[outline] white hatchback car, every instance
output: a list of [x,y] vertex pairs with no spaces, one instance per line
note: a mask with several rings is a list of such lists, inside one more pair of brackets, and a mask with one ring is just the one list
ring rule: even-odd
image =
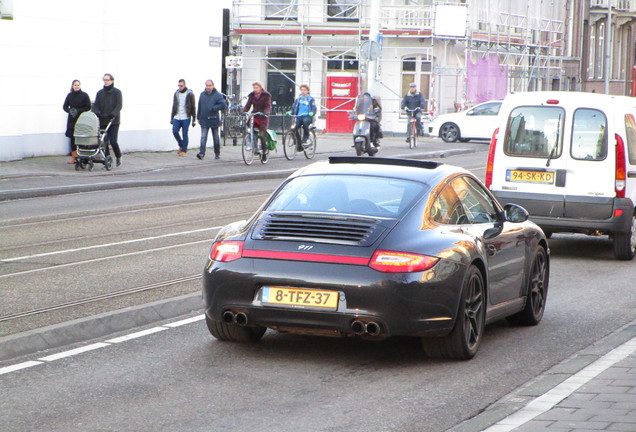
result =
[[497,127],[499,122],[498,116],[502,101],[490,101],[477,105],[468,110],[456,113],[443,114],[435,118],[429,126],[429,134],[436,137],[439,136],[447,143],[454,142],[458,140],[464,142],[471,140],[490,140],[494,131]]

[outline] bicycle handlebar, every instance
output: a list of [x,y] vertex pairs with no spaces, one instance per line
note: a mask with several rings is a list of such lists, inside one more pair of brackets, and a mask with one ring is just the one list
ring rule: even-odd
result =
[[253,117],[254,116],[258,115],[266,117],[269,117],[269,115],[261,112],[244,112],[245,115]]

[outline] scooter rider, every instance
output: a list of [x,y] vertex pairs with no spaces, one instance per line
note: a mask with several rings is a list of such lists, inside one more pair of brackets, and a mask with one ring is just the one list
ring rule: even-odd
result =
[[[416,116],[416,126],[418,135],[422,135],[421,112],[426,107],[426,101],[421,92],[417,91],[416,83],[411,83],[409,90],[402,100],[401,109],[407,109],[412,110],[407,114]],[[411,130],[409,125],[407,122],[407,133],[406,142],[409,142]],[[417,111],[412,111],[417,109]]]
[[382,116],[382,110],[381,106],[376,98],[372,97],[370,93],[364,92],[356,110],[357,114],[363,114],[367,115],[367,120],[370,124],[370,142],[377,147],[379,144],[379,138],[380,124]]

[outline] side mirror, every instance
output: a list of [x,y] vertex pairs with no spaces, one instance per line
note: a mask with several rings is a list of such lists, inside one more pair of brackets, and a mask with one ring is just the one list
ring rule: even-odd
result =
[[526,222],[529,218],[529,213],[522,207],[515,204],[506,204],[504,207],[505,220],[509,222],[517,223]]
[[499,235],[503,230],[502,224],[498,223],[495,226],[486,230],[483,235],[484,239],[488,240],[493,238]]

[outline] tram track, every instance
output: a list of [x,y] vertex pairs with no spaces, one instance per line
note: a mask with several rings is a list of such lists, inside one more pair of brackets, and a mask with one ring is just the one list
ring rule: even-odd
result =
[[169,286],[201,279],[202,275],[192,275],[170,280],[140,286],[112,292],[76,300],[36,309],[9,314],[0,317],[0,322],[4,322],[12,320],[36,315],[76,306],[87,304],[119,297],[167,287]]

